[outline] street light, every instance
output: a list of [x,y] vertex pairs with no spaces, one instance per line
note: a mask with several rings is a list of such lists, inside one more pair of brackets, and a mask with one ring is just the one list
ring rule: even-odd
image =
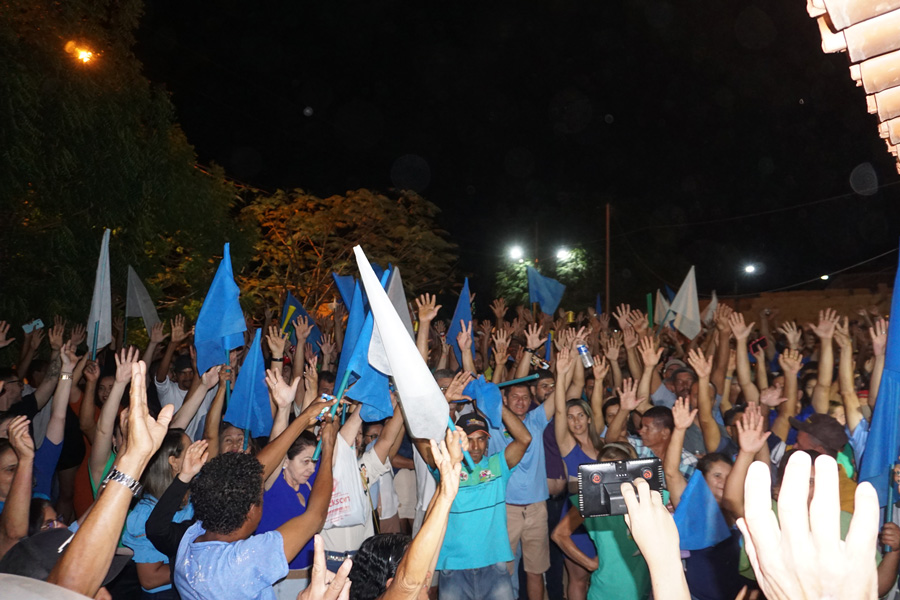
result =
[[571,255],[571,252],[565,248],[560,248],[557,252],[556,257],[560,260],[564,260],[568,259]]
[[755,265],[749,264],[744,267],[744,272],[747,274],[751,274],[755,273],[757,269]]
[[825,274],[820,277],[821,280],[827,280],[829,279],[829,275]]
[[521,246],[516,245],[509,249],[509,254],[511,258],[515,260],[522,259],[524,255],[524,252]]
[[65,52],[84,63],[90,62],[94,57],[94,53],[90,50],[86,48],[78,46],[78,44],[74,41],[70,40],[64,47]]

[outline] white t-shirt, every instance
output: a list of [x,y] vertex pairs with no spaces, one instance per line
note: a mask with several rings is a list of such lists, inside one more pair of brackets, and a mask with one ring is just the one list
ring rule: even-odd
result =
[[[176,412],[182,407],[187,393],[187,390],[181,390],[177,383],[167,378],[161,383],[154,377],[153,379],[156,387],[161,408],[171,404]],[[196,413],[185,429],[186,433],[194,442],[202,438],[204,430],[206,416],[217,391],[218,383],[208,391]]]

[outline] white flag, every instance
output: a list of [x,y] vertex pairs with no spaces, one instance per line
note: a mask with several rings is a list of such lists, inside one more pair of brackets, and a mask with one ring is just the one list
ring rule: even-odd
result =
[[361,247],[355,246],[354,251],[371,310],[384,347],[384,352],[399,396],[410,435],[414,438],[441,440],[448,426],[449,408],[444,396],[390,299],[382,287]]
[[96,274],[90,313],[87,325],[87,341],[89,350],[94,353],[100,348],[104,347],[112,341],[111,328],[111,300],[109,254],[109,246],[110,230],[106,229],[103,236]]
[[674,322],[675,328],[690,339],[694,339],[701,331],[701,326],[698,295],[695,274],[695,268],[692,266],[676,295],[670,307],[670,312],[675,315]]
[[127,291],[125,317],[141,317],[149,336],[153,326],[160,322],[157,311],[151,298],[140,278],[134,269],[129,264],[128,271]]
[[[415,341],[415,335],[407,304],[406,298],[400,273],[398,267],[393,267],[387,287],[387,295],[411,338]],[[391,374],[390,367],[386,357],[384,346],[377,322],[374,326],[368,352],[368,361],[372,367],[385,374]]]
[[717,295],[715,290],[713,290],[711,300],[706,309],[704,314],[703,321],[708,325],[712,323],[714,319],[715,314],[718,304],[718,300]]
[[670,309],[670,304],[663,296],[663,295],[658,288],[656,295],[654,313],[654,321],[657,326],[665,320]]

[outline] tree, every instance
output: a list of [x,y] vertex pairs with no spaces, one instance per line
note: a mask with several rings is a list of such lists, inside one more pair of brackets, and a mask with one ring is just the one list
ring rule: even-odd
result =
[[414,192],[408,191],[392,192],[388,195],[361,189],[322,199],[298,189],[288,193],[280,190],[270,196],[260,197],[242,210],[242,217],[260,224],[260,237],[255,246],[256,257],[240,282],[244,295],[263,300],[269,307],[279,304],[286,289],[304,302],[309,311],[337,295],[332,278],[332,270],[342,274],[358,274],[352,246],[361,245],[370,261],[385,267],[390,263],[399,266],[407,292],[439,292],[451,282],[451,272],[456,260],[455,245],[446,240],[447,234],[436,226],[437,207]]
[[595,294],[600,290],[602,271],[599,261],[579,246],[568,251],[566,256],[544,261],[524,260],[506,263],[502,269],[497,272],[495,280],[495,296],[505,298],[509,306],[528,305],[529,301],[527,278],[527,266],[535,267],[542,275],[556,279],[567,287],[560,307],[577,311],[588,306],[594,306]]
[[[110,248],[114,301],[124,302],[126,265],[133,264],[161,306],[174,305],[202,295],[214,272],[224,241],[231,241],[236,265],[248,254],[253,230],[243,230],[234,217],[235,191],[218,168],[198,170],[194,151],[177,125],[168,95],[141,76],[141,65],[131,51],[143,1],[72,0],[60,3],[43,0],[9,0],[0,7],[0,93],[5,107],[0,112],[0,268],[3,278],[0,314],[6,320],[59,313],[80,321],[88,311],[103,228],[112,229]],[[93,53],[88,63],[78,60],[77,47]]]

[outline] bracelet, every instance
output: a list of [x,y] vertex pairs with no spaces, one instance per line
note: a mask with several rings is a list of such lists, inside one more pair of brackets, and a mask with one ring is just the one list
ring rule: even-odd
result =
[[273,362],[283,362],[283,358],[271,358],[270,361]]
[[534,354],[536,351],[535,349],[531,348],[525,348],[525,352]]
[[137,497],[142,491],[143,487],[140,483],[130,476],[120,471],[116,468],[113,468],[103,480],[101,485],[101,489],[105,488],[108,483],[112,481],[120,484],[126,487],[132,492],[133,496]]
[[733,376],[726,376],[725,379],[728,380],[733,380]]
[[72,380],[73,378],[73,374],[71,373],[60,373],[59,378],[59,380],[63,381],[68,380]]

